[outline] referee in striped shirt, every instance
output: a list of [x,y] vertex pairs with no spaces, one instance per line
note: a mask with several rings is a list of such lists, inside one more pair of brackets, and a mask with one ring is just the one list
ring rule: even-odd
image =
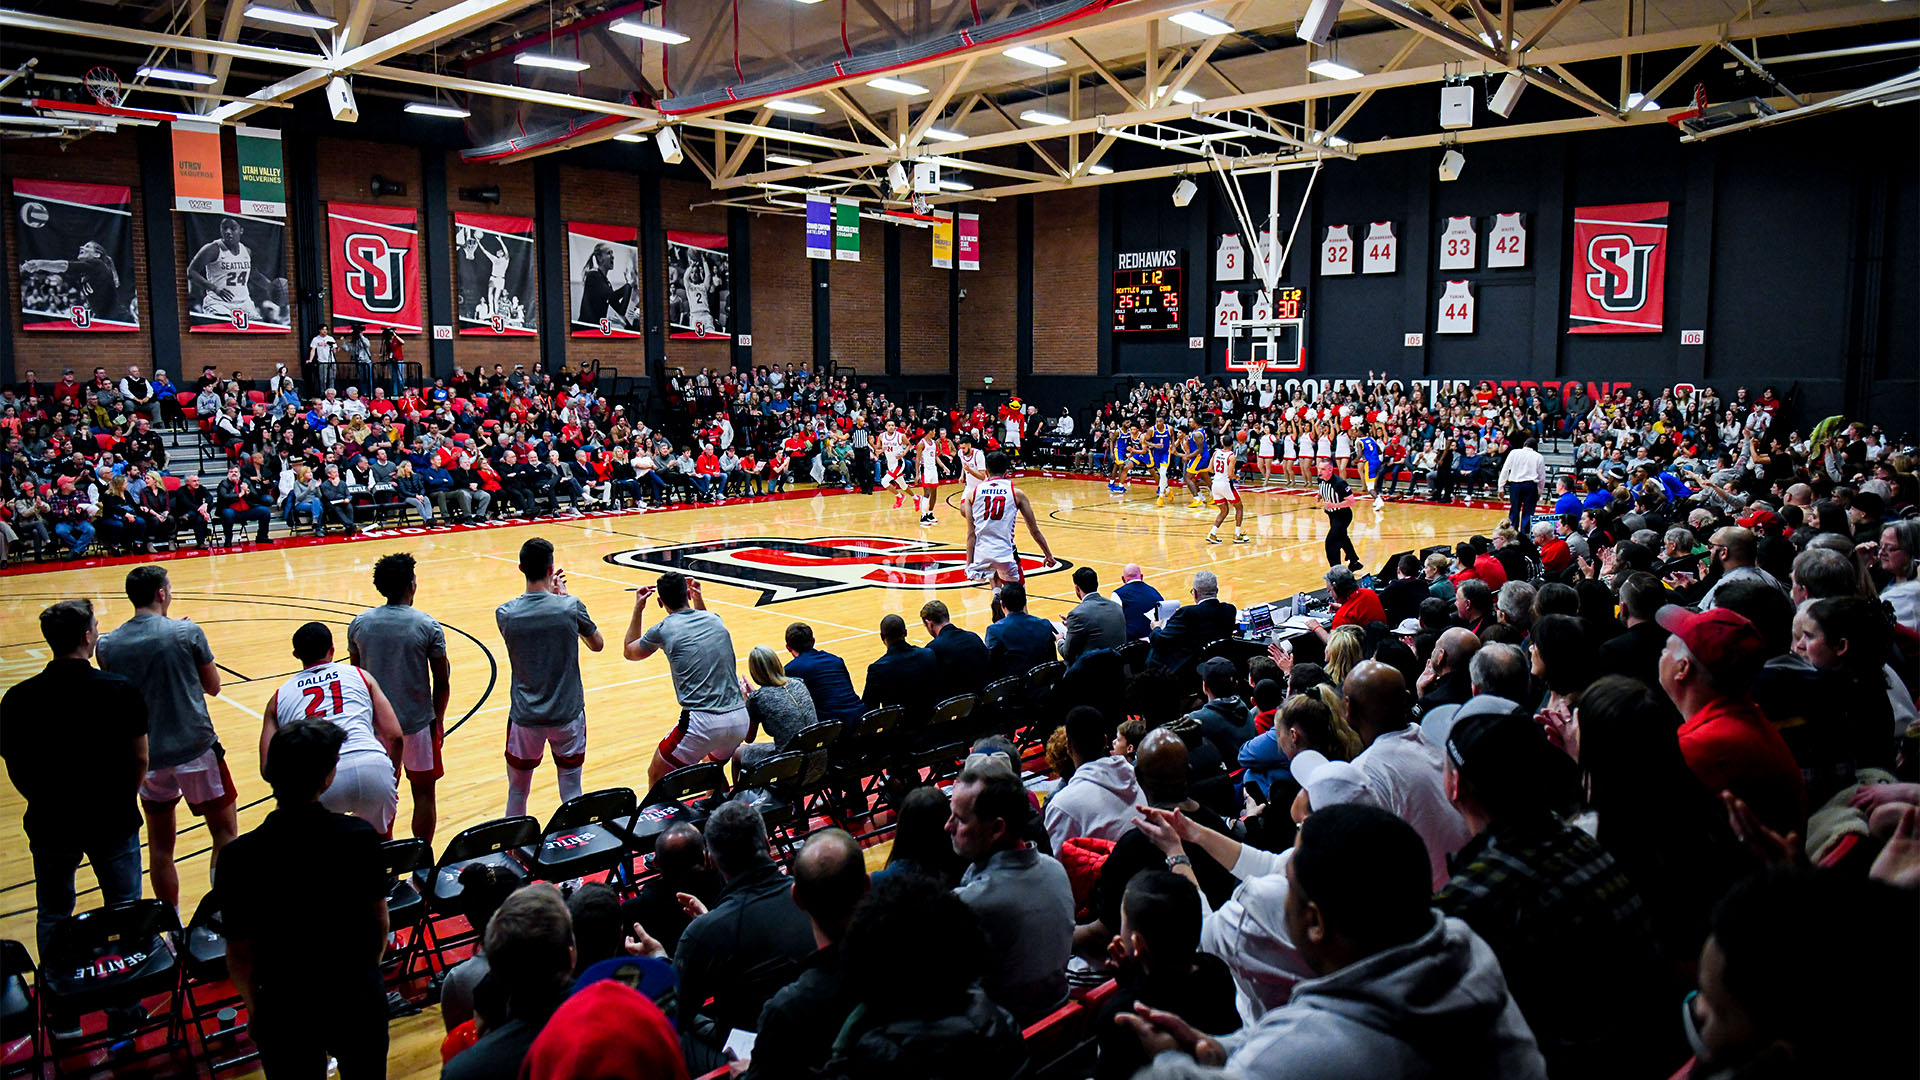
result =
[[1325,541],[1326,555],[1330,566],[1340,566],[1342,551],[1348,556],[1347,567],[1356,573],[1364,567],[1347,531],[1353,520],[1353,493],[1345,478],[1336,474],[1333,462],[1325,459],[1321,464],[1319,494],[1322,509],[1329,519],[1330,529]]

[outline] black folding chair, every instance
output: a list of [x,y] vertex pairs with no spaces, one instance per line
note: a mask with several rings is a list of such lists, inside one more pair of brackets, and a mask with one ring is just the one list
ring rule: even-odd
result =
[[807,769],[808,754],[797,751],[784,751],[766,757],[744,770],[729,795],[729,800],[743,800],[760,814],[770,836],[780,848],[783,858],[790,858],[792,837],[789,830],[800,802],[782,789],[796,782]]
[[1021,722],[1017,729],[1008,733],[1023,750],[1027,747],[1041,744],[1050,733],[1054,725],[1045,714],[1042,703],[1067,670],[1067,662],[1055,660],[1036,665],[1025,676],[1025,690],[1021,700]]
[[484,927],[469,927],[465,933],[442,937],[438,925],[441,920],[462,914],[459,901],[463,888],[458,877],[468,865],[485,862],[498,866],[522,883],[530,879],[527,869],[517,858],[517,850],[539,840],[538,824],[531,816],[521,816],[498,819],[468,828],[452,838],[433,867],[414,871],[412,882],[424,901],[426,913],[421,925],[427,948],[433,952],[433,961],[444,971],[448,949],[477,940],[484,931]]
[[[184,975],[183,990],[186,1019],[210,1059],[211,1072],[217,1074],[224,1069],[251,1061],[258,1057],[257,1050],[249,1049],[229,1059],[214,1058],[213,1040],[231,1040],[246,1030],[248,1024],[234,1022],[242,1000],[228,981],[227,944],[215,894],[209,894],[199,904],[183,932],[182,958]],[[224,996],[210,996],[220,986],[227,988]],[[214,1024],[214,1031],[208,1032],[208,1024]]]
[[[137,1056],[192,1048],[186,1041],[182,1005],[182,979],[178,937],[181,927],[173,907],[157,899],[143,899],[83,912],[55,924],[41,972],[42,1008],[48,1016],[76,1017],[103,1010],[126,1010],[122,1015],[138,1014],[130,1029],[110,1023],[107,1028],[60,1047],[61,1057],[91,1054],[123,1041],[136,1042],[141,1035],[164,1028],[166,1040]],[[168,1004],[159,1015],[148,1012],[144,999],[164,993]],[[125,1058],[115,1061],[116,1068],[125,1064]]]
[[814,815],[823,812],[837,825],[843,825],[838,808],[832,796],[831,770],[833,749],[847,726],[838,721],[821,721],[803,728],[790,739],[787,750],[806,754],[806,766],[799,778],[789,786],[799,803],[798,811],[803,823],[810,825]]
[[848,824],[857,821],[870,821],[874,815],[873,799],[884,792],[883,771],[895,729],[905,718],[905,709],[899,706],[884,706],[868,712],[837,740],[830,756],[830,774],[837,789],[847,794],[848,802],[858,805],[843,807],[843,816]]
[[388,984],[403,983],[415,977],[415,962],[425,958],[427,976],[433,976],[435,955],[425,947],[424,924],[428,915],[424,899],[414,880],[416,874],[433,868],[433,855],[428,842],[418,838],[402,838],[385,842],[380,847],[383,869],[389,880],[387,901],[389,929],[397,935],[402,930],[407,931],[405,943],[382,963],[389,969],[386,976]]
[[[671,771],[649,788],[634,814],[625,820],[609,822],[613,829],[625,842],[630,860],[650,854],[658,837],[672,826],[683,822],[698,826],[705,821],[709,811],[700,796],[711,798],[728,790],[724,768],[719,762],[704,762]],[[630,862],[622,872],[622,880],[629,883],[635,878]]]
[[1147,658],[1151,650],[1150,642],[1144,639],[1127,642],[1115,650],[1128,676],[1137,675],[1145,669]]
[[967,721],[979,702],[979,695],[970,693],[952,696],[936,704],[919,736],[919,743],[913,759],[915,769],[929,769],[929,780],[937,780],[956,774],[955,763],[965,759],[968,743]]
[[581,878],[591,874],[616,870],[629,861],[628,841],[611,824],[615,819],[630,818],[637,810],[637,797],[632,789],[621,787],[585,793],[562,804],[551,817],[537,844],[521,848],[519,857],[536,879],[557,882]]
[[0,1042],[10,1045],[23,1038],[30,1041],[30,1053],[26,1060],[8,1065],[0,1075],[10,1076],[22,1074],[39,1078],[44,1070],[40,994],[38,989],[39,975],[25,945],[17,940],[0,940],[0,1005]]
[[1015,675],[1003,677],[988,683],[981,691],[970,718],[969,727],[975,737],[996,733],[1009,733],[1018,723],[1018,698],[1025,685],[1024,677]]

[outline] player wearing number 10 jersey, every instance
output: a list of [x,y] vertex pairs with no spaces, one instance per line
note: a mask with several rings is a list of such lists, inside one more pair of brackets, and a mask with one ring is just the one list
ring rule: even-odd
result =
[[332,632],[322,623],[308,622],[293,634],[293,652],[305,667],[276,690],[265,711],[260,745],[261,773],[271,781],[268,746],[282,725],[308,720],[329,722],[346,732],[333,779],[319,800],[327,810],[360,818],[389,836],[397,810],[398,799],[396,754],[403,738],[398,721],[378,683],[361,669],[349,663],[335,662]]
[[1019,555],[1014,544],[1014,515],[1017,510],[1043,555],[1045,567],[1053,567],[1056,562],[1042,533],[1027,495],[1017,490],[1008,475],[1012,463],[1006,452],[994,451],[986,456],[987,479],[980,482],[968,506],[967,565],[969,578],[991,582],[997,595],[999,585],[1023,580]]

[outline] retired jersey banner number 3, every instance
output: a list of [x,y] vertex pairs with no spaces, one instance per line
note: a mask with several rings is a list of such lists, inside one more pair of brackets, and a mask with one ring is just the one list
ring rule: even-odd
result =
[[1568,333],[1573,334],[1658,332],[1663,329],[1665,270],[1669,224],[1669,202],[1577,208],[1575,212]]
[[328,204],[331,308],[334,324],[393,328],[401,334],[417,334],[421,332],[420,275],[421,260],[416,213],[413,209],[349,203]]

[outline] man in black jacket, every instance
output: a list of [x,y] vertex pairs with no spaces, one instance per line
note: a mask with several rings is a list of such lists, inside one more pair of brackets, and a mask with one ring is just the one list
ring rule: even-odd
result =
[[939,661],[931,650],[910,645],[906,640],[906,626],[900,615],[890,614],[881,619],[879,633],[887,651],[867,668],[863,700],[868,710],[892,704],[903,706],[909,719],[923,717],[931,710],[940,681]]
[[243,478],[239,466],[228,468],[226,479],[219,485],[217,497],[224,534],[224,546],[231,547],[236,523],[244,529],[247,522],[258,522],[257,541],[266,544],[272,512],[270,508],[271,497]]
[[1202,649],[1217,640],[1231,636],[1236,624],[1236,608],[1217,599],[1218,579],[1212,571],[1201,570],[1193,576],[1191,587],[1192,604],[1177,609],[1150,637],[1151,645],[1148,661],[1150,667],[1164,668],[1179,678],[1186,678]]
[[1651,573],[1635,572],[1627,576],[1620,588],[1621,612],[1628,627],[1627,631],[1603,643],[1599,651],[1599,667],[1602,674],[1624,675],[1639,679],[1651,688],[1659,686],[1659,663],[1669,635],[1654,621],[1658,610],[1668,602],[1668,591],[1663,583]]
[[757,810],[742,800],[723,804],[708,820],[705,836],[710,859],[726,882],[717,904],[710,911],[696,901],[687,908],[696,915],[682,935],[673,960],[680,979],[678,1025],[690,1069],[701,1074],[724,1063],[720,1050],[732,1028],[754,1030],[769,999],[798,976],[802,965],[817,949],[810,919],[792,901],[789,881],[768,855],[766,827]]
[[181,528],[189,528],[194,532],[196,548],[203,548],[207,546],[213,520],[212,493],[200,483],[200,477],[195,474],[188,474],[182,484],[173,494],[171,502],[173,533],[177,534]]
[[783,1077],[808,1077],[830,1057],[835,1039],[855,1003],[843,983],[842,944],[856,907],[867,894],[870,884],[859,843],[841,829],[828,829],[811,834],[793,866],[791,892],[794,904],[807,914],[818,949],[805,960],[800,976],[772,997],[760,1014],[755,1046],[747,1076],[755,1080]]
[[532,517],[537,515],[537,477],[535,471],[528,465],[519,461],[516,452],[507,449],[502,455],[498,471],[502,486],[500,498],[503,503],[512,503],[519,517]]
[[1462,705],[1473,695],[1469,665],[1480,644],[1478,637],[1464,628],[1452,627],[1441,633],[1436,641],[1426,667],[1416,682],[1416,691],[1419,695],[1415,715],[1424,715],[1441,705]]
[[1428,583],[1422,576],[1421,562],[1418,556],[1406,553],[1395,562],[1393,580],[1378,592],[1389,624],[1397,624],[1406,619],[1418,617],[1421,601],[1429,596]]
[[978,692],[988,680],[990,672],[990,657],[987,646],[978,635],[951,623],[949,610],[943,601],[933,600],[923,605],[919,614],[930,638],[927,648],[936,658],[939,668],[939,686],[935,698],[936,702],[960,694]]

